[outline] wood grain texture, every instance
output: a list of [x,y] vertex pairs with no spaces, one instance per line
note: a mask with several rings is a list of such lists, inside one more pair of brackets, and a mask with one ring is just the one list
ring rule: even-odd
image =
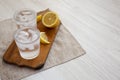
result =
[[[12,16],[12,15],[15,10],[15,9],[20,8],[23,3],[23,7],[28,7],[32,8],[32,7],[37,11],[44,8],[48,7],[53,10],[57,12],[60,16],[62,22],[65,26],[72,34],[81,45],[86,50],[87,54],[79,58],[64,64],[45,71],[39,73],[30,77],[23,79],[24,80],[51,80],[120,80],[120,53],[120,1],[118,0],[52,0],[54,1],[48,0],[32,0],[30,1],[26,0],[22,0],[17,3],[17,0],[10,1],[6,0],[2,0],[0,1],[1,3],[0,8],[2,11],[0,15],[2,20]],[[9,11],[9,14],[5,13]],[[8,4],[6,5],[3,4]]]

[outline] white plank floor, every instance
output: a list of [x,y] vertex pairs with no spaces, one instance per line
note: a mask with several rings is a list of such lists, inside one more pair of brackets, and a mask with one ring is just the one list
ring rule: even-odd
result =
[[[33,9],[37,11],[49,8],[58,13],[61,20],[63,24],[72,34],[87,52],[85,55],[76,59],[66,63],[52,68],[47,70],[28,77],[21,80],[120,80],[120,0],[0,0],[0,19],[1,21],[8,18],[12,18],[14,12],[18,9],[25,8],[25,7]],[[72,44],[71,47],[73,47]]]

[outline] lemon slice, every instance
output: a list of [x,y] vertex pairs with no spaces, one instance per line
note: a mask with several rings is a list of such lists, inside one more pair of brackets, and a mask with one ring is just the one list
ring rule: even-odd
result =
[[42,15],[38,15],[37,18],[37,22],[38,22],[42,19]]
[[40,32],[40,42],[44,44],[49,44],[50,42],[49,43],[48,38],[46,34],[44,33],[46,32]]
[[57,14],[53,12],[48,12],[44,14],[42,18],[42,21],[43,25],[49,28],[52,28],[57,27],[60,22],[60,21]]

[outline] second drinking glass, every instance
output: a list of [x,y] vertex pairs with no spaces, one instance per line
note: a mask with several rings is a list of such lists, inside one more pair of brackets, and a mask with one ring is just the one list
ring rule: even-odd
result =
[[14,16],[14,20],[16,23],[19,29],[20,28],[25,27],[29,27],[36,28],[37,26],[36,21],[36,17],[37,15],[35,11],[28,9],[21,9],[23,10],[19,10],[15,12]]

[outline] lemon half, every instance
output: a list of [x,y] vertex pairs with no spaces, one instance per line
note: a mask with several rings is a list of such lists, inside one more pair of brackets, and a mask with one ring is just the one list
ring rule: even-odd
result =
[[50,12],[52,11],[48,12],[47,12],[43,15],[42,20],[43,25],[49,28],[52,28],[57,27],[60,22],[60,21],[57,14],[54,12]]

